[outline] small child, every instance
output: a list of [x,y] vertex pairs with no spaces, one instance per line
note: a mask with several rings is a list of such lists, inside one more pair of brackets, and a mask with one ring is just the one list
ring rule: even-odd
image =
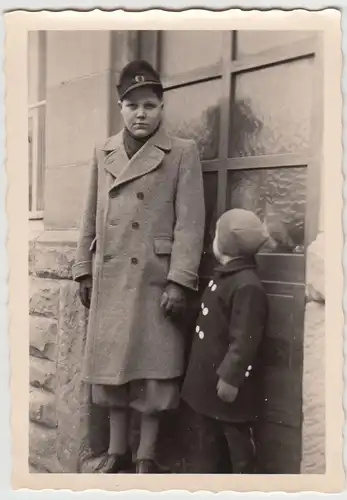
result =
[[233,209],[223,214],[217,222],[213,251],[220,264],[202,297],[200,313],[197,322],[187,371],[182,390],[182,398],[193,411],[193,423],[191,433],[194,455],[192,463],[193,473],[214,473],[218,472],[223,446],[227,445],[232,473],[253,473],[255,462],[255,444],[253,438],[253,427],[257,414],[256,394],[257,362],[258,347],[262,338],[267,316],[267,297],[256,272],[255,254],[270,237],[267,231],[257,216],[252,212],[240,209]]

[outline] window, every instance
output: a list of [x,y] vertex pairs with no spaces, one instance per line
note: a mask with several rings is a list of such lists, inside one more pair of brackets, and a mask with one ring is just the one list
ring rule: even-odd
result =
[[45,139],[46,75],[46,41],[45,32],[35,31],[28,33],[28,151],[29,163],[28,167],[29,173],[29,219],[41,219],[43,216],[44,202],[44,169],[45,165],[44,150]]

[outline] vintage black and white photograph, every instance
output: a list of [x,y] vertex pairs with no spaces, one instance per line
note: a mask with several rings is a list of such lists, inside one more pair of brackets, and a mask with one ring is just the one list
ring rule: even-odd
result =
[[324,161],[323,148],[326,123],[324,113],[325,31],[301,27],[257,29],[254,21],[249,29],[151,29],[68,29],[31,29],[27,35],[27,86],[29,265],[29,392],[28,465],[30,474],[187,475],[231,475],[229,479],[242,475],[295,475],[321,475],[327,474],[326,443],[326,330]]

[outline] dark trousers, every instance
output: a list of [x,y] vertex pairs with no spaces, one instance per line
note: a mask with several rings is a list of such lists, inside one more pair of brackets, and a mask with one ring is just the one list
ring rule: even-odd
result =
[[251,474],[255,472],[256,449],[253,437],[253,431],[251,423],[239,423],[233,424],[223,422],[195,413],[190,421],[189,437],[190,441],[189,448],[190,452],[186,462],[187,468],[187,473],[200,473],[209,474],[222,473],[245,474]]

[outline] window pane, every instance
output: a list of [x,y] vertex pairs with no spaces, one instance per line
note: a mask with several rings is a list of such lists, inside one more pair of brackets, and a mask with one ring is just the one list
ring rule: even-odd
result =
[[198,68],[205,67],[216,63],[221,59],[222,53],[222,31],[162,31],[160,43],[160,68],[161,74],[165,77],[182,73]]
[[29,163],[28,167],[29,171],[28,173],[29,191],[29,211],[33,210],[32,203],[32,191],[33,159],[33,121],[32,117],[28,117],[28,157]]
[[39,54],[38,45],[38,32],[33,31],[28,33],[28,44],[27,48],[28,52],[28,99],[29,105],[39,100],[38,97],[38,88],[39,90],[38,79],[39,74],[38,71],[38,52]]
[[216,220],[217,216],[217,196],[218,176],[218,172],[203,173],[204,190],[205,198],[206,221],[205,242],[205,250],[212,250],[212,242],[214,237]]
[[216,220],[217,218],[217,199],[218,177],[218,172],[209,172],[203,174],[204,191],[205,199],[206,221],[204,247],[204,253],[202,259],[200,271],[201,276],[207,276],[211,274],[215,263],[212,251],[212,245],[214,237]]
[[271,234],[277,245],[275,252],[288,253],[304,253],[304,229],[306,194],[306,177],[307,171],[306,167],[292,168],[236,171],[228,173],[228,208],[242,208],[253,211],[266,223]]
[[237,75],[235,81],[235,97],[232,109],[232,124],[230,136],[230,149],[229,153],[231,157],[247,156],[286,153],[297,153],[308,147],[309,143],[310,127],[311,97],[313,88],[312,69],[312,59],[304,59],[299,61],[283,64]]
[[32,31],[28,33],[28,43],[27,47],[28,53],[28,103],[32,104],[45,99],[46,76],[45,57],[46,48],[45,41],[45,32],[39,31]]
[[185,138],[192,138],[197,142],[202,159],[213,159],[217,157],[218,153],[219,129],[219,111],[220,81],[216,80],[171,90],[165,93],[165,116],[166,126],[169,132],[174,135]]
[[43,205],[44,199],[44,175],[45,161],[44,156],[45,142],[44,144],[45,136],[45,106],[42,106],[37,109],[38,115],[38,154],[37,177],[36,181],[37,183],[37,191],[36,210],[42,211],[44,207]]
[[247,56],[252,55],[271,49],[277,48],[296,41],[311,37],[314,33],[313,31],[291,30],[285,31],[251,30],[237,31],[237,58],[239,59]]

